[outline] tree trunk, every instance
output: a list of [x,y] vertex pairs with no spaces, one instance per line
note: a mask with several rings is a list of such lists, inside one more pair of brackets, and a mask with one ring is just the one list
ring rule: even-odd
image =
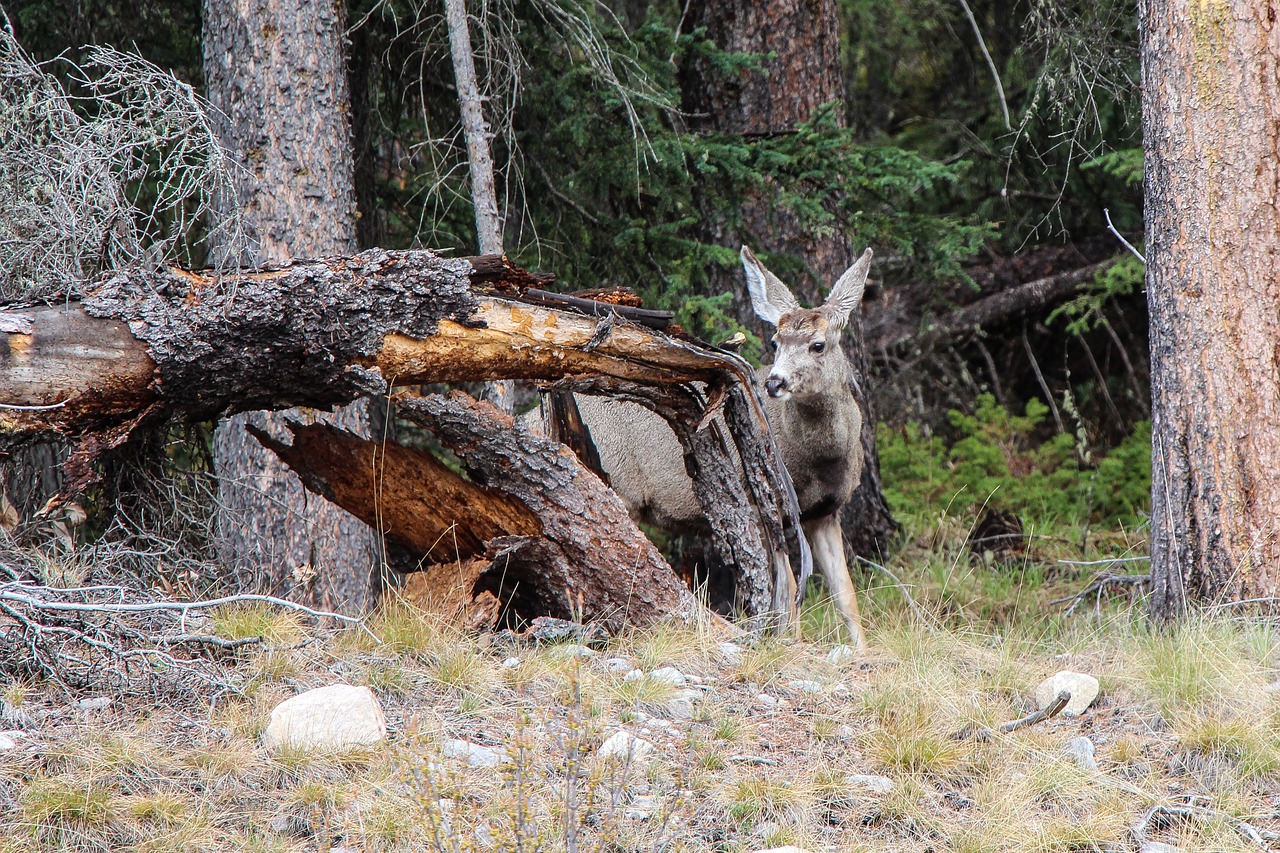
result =
[[1140,4],[1144,141],[1146,152],[1146,248],[1153,422],[1152,577],[1151,612],[1160,619],[1176,616],[1191,604],[1280,594],[1280,366],[1280,167],[1276,152],[1276,129],[1280,124],[1280,46],[1273,5],[1233,0],[1209,4],[1185,0],[1145,0]]
[[[678,420],[677,433],[688,436],[706,489],[698,492],[722,553],[734,553],[749,617],[779,610],[789,619],[793,600],[787,596],[793,565],[803,577],[812,565],[800,535],[796,495],[772,443],[748,365],[740,359],[616,319],[558,310],[500,296],[536,279],[490,258],[445,260],[429,252],[371,251],[352,258],[294,264],[287,269],[234,276],[201,275],[183,271],[118,273],[96,283],[92,297],[77,305],[0,312],[0,398],[11,402],[0,414],[0,445],[43,436],[79,436],[80,444],[68,468],[69,491],[87,483],[95,454],[126,439],[132,430],[170,416],[202,420],[231,408],[341,404],[363,395],[386,395],[390,385],[493,380],[502,377],[556,381],[598,375],[628,393],[643,394],[638,386],[656,386],[655,407]],[[724,406],[727,441],[695,428]],[[731,440],[743,465],[734,464],[726,443]],[[706,402],[693,389],[700,384],[712,391]],[[639,312],[638,319],[653,322],[656,312]]]
[[[302,0],[204,0],[205,79],[209,100],[227,119],[223,140],[232,150],[243,152],[248,173],[237,188],[247,221],[257,234],[252,258],[242,259],[255,266],[294,259],[353,254],[356,248],[354,173],[345,54],[345,17],[342,3],[313,3]],[[214,437],[215,468],[219,479],[219,529],[226,561],[256,572],[260,588],[321,608],[350,613],[365,612],[375,600],[381,560],[377,533],[344,511],[311,495],[278,460],[245,434],[246,423],[280,436],[287,415],[254,411],[221,421]],[[294,411],[289,417],[330,422],[368,437],[372,432],[369,402],[359,401],[334,414]]]
[[[823,104],[844,100],[839,25],[835,0],[792,0],[764,4],[749,0],[692,0],[684,20],[686,34],[706,27],[707,37],[723,50],[764,56],[773,51],[777,56],[763,61],[764,72],[739,71],[729,78],[706,59],[694,59],[683,70],[684,105],[692,127],[752,137],[792,132]],[[812,277],[790,283],[797,297],[811,305],[819,304],[821,289],[829,288],[857,257],[847,238],[838,231],[821,238],[804,232],[789,212],[779,208],[767,190],[744,204],[741,231],[707,215],[704,240],[729,248],[748,242],[758,251],[789,254],[806,261]],[[882,495],[875,441],[876,418],[866,380],[868,363],[860,316],[855,311],[843,339],[857,378],[855,394],[865,413],[862,440],[866,460],[862,482],[844,511],[842,526],[855,553],[879,556],[899,527]],[[741,271],[711,268],[709,293],[737,293],[735,305],[740,320],[747,326],[760,328],[740,280]]]

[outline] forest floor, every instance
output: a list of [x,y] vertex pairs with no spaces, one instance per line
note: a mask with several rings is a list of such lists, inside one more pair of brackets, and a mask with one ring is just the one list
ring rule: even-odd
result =
[[[1192,620],[1173,630],[1152,631],[1137,611],[1113,604],[1050,617],[1039,600],[1022,600],[1022,620],[1005,626],[956,618],[922,592],[922,609],[884,606],[881,593],[866,596],[870,649],[860,654],[840,645],[820,604],[806,612],[806,641],[728,640],[714,630],[667,627],[626,635],[590,649],[575,645],[529,646],[459,633],[410,608],[391,608],[362,630],[318,631],[283,613],[245,604],[215,613],[208,627],[222,636],[265,636],[266,645],[242,649],[222,663],[227,689],[164,699],[62,694],[37,684],[12,684],[5,689],[0,758],[0,850],[279,851],[519,850],[576,851],[756,850],[792,845],[811,851],[1222,851],[1280,849],[1280,644],[1274,623],[1240,619]],[[382,704],[390,734],[378,744],[339,754],[267,749],[259,740],[277,703],[304,690],[337,683],[368,685]],[[975,734],[1031,712],[1036,685],[1061,669],[1091,674],[1101,682],[1101,695],[1081,716],[1060,716],[1007,733]],[[621,730],[649,742],[654,752],[619,763],[597,754],[602,743]]]

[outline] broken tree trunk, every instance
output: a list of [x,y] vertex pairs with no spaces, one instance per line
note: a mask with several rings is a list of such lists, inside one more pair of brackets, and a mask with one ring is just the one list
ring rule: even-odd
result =
[[650,625],[666,617],[690,621],[703,611],[691,592],[682,584],[653,545],[631,524],[620,498],[559,445],[519,425],[493,405],[456,392],[448,397],[397,397],[398,413],[429,430],[463,462],[467,480],[429,454],[396,445],[380,445],[323,424],[291,425],[292,447],[254,430],[254,435],[295,471],[307,486],[383,532],[389,544],[427,564],[411,579],[411,592],[447,609],[466,608],[471,626],[499,615],[485,606],[494,598],[522,620],[541,615],[598,623],[613,632],[627,624]]
[[[811,560],[799,532],[795,493],[772,442],[749,367],[738,358],[609,317],[600,319],[524,302],[508,296],[537,281],[497,259],[443,259],[433,253],[372,250],[350,258],[296,263],[281,270],[220,277],[177,270],[159,273],[118,272],[103,278],[85,301],[67,306],[0,311],[0,447],[44,436],[70,436],[81,442],[68,469],[68,490],[82,488],[92,475],[88,462],[142,424],[172,417],[198,421],[230,411],[343,404],[362,395],[385,395],[392,385],[518,378],[555,381],[574,376],[598,376],[642,386],[724,389],[728,434],[748,469],[747,487],[703,507],[725,553],[736,553],[747,616],[794,612],[794,598],[787,593],[793,563],[807,577]],[[700,452],[724,457],[727,448],[705,441]],[[735,543],[756,537],[766,544],[758,549],[735,549]],[[697,423],[707,420],[700,403],[683,414]]]

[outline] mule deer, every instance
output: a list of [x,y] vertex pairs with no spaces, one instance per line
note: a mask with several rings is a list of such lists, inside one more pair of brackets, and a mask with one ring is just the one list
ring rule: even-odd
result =
[[[802,524],[815,559],[855,645],[865,647],[856,597],[845,558],[839,516],[860,481],[864,463],[861,442],[862,416],[853,394],[853,372],[839,341],[850,314],[860,303],[873,254],[870,249],[837,280],[826,303],[816,309],[803,309],[788,288],[744,246],[740,252],[755,313],[777,330],[772,339],[774,363],[757,371],[766,391],[766,413],[798,496]],[[633,517],[670,530],[688,529],[702,518],[676,437],[661,418],[638,405],[579,395],[576,401],[613,485]]]

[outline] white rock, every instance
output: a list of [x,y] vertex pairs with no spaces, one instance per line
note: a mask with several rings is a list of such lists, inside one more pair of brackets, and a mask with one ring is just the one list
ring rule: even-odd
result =
[[634,798],[624,812],[625,817],[635,820],[646,820],[653,816],[659,809],[659,803],[657,798],[651,795],[642,795]]
[[848,686],[843,683],[838,683],[832,687],[830,692],[832,696],[847,696],[852,692]]
[[838,645],[830,650],[827,655],[827,659],[830,664],[834,666],[843,666],[853,662],[858,656],[857,650],[847,645]]
[[515,668],[520,666],[521,662],[519,658],[515,657],[509,657],[503,660],[502,665],[505,668]]
[[1077,716],[1083,713],[1097,697],[1099,692],[1099,681],[1091,675],[1064,670],[1048,678],[1037,687],[1035,693],[1035,699],[1038,709],[1048,708],[1061,690],[1069,690],[1071,697],[1062,713],[1067,716]]
[[630,762],[644,763],[656,751],[656,747],[651,743],[624,730],[620,730],[604,741],[597,752],[601,758],[616,760],[623,763]]
[[755,703],[764,707],[769,708],[775,707],[778,703],[778,699],[767,693],[759,693],[754,698]]
[[629,673],[633,668],[632,663],[628,659],[617,657],[613,657],[602,660],[602,665],[606,671],[617,673]]
[[1143,841],[1139,848],[1139,853],[1180,853],[1181,849],[1177,846],[1155,841]]
[[789,682],[787,686],[791,689],[808,694],[819,694],[823,692],[823,688],[820,683],[812,680],[794,680]]
[[511,760],[503,751],[459,739],[445,740],[440,752],[446,757],[466,761],[471,767],[496,767]]
[[92,711],[99,710],[103,710],[111,706],[112,700],[108,697],[94,697],[80,700],[77,705],[80,709]]
[[639,668],[633,668],[624,675],[622,680],[625,682],[631,682],[639,680],[644,677],[644,673]]
[[19,744],[17,737],[22,734],[18,732],[2,732],[0,735],[0,751],[9,751],[18,748]]
[[740,663],[743,655],[742,648],[735,643],[727,642],[723,642],[719,644],[720,654],[732,665],[736,665]]
[[270,749],[291,746],[308,750],[337,750],[374,744],[384,739],[387,733],[385,718],[376,697],[368,687],[338,684],[311,690],[286,700],[273,709],[268,726],[262,737],[263,745]]
[[893,780],[883,776],[858,774],[853,774],[846,777],[847,784],[852,788],[868,790],[878,793],[887,793],[895,790],[896,784]]
[[1064,751],[1083,769],[1087,771],[1093,771],[1098,769],[1095,753],[1095,746],[1088,737],[1079,736],[1071,739],[1065,746]]
[[686,698],[676,698],[668,701],[666,705],[667,710],[671,717],[678,720],[693,720],[694,708],[692,702]]
[[687,682],[686,676],[677,669],[673,667],[663,667],[653,671],[649,676],[654,682],[669,684],[673,686],[684,686]]

